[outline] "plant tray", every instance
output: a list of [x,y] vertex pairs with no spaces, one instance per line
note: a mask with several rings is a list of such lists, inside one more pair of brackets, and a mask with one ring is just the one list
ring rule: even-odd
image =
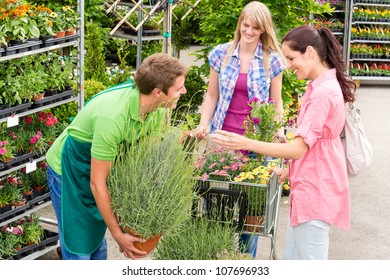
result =
[[20,259],[37,251],[38,251],[38,246],[37,244],[33,244],[31,245],[25,246],[23,247],[19,250],[17,250],[16,255],[13,256],[13,259],[16,260],[20,260]]
[[4,169],[8,169],[12,167],[20,165],[26,163],[30,161],[30,159],[34,158],[34,154],[32,153],[27,153],[20,156],[16,157],[11,160],[7,162],[3,162],[4,166]]
[[29,108],[31,107],[31,103],[23,103],[17,106],[9,107],[6,109],[0,110],[0,118],[3,118],[11,116],[11,115],[20,113],[25,111]]
[[0,57],[3,56],[4,50],[5,52],[4,48],[0,48]]
[[0,163],[0,169],[1,171],[4,167],[4,165],[1,161]]
[[40,44],[41,46],[42,41],[38,40],[39,41],[27,41],[21,44],[12,46],[5,47],[5,56],[17,53],[21,53],[34,49],[39,48]]
[[34,198],[29,201],[28,202],[30,206],[30,208],[32,208],[39,205],[51,200],[49,191],[47,192],[42,195],[37,196],[34,191]]
[[22,213],[23,213],[29,208],[29,204],[28,201],[25,205],[17,207],[6,212],[2,214],[0,214],[0,222],[2,222]]
[[48,246],[53,246],[57,245],[59,238],[59,237],[58,233],[50,231],[45,229],[44,231],[45,233],[45,239],[38,243],[38,250],[42,250],[46,248]]
[[32,108],[36,108],[40,107],[57,102],[68,99],[74,96],[74,90],[72,89],[70,90],[64,91],[60,93],[55,94],[51,96],[46,97],[46,95],[43,99],[35,101],[34,102],[32,105]]
[[67,42],[75,41],[78,39],[79,35],[80,34],[76,33],[73,35],[69,35],[64,37],[58,38],[52,38],[42,41],[42,42],[41,46],[44,47],[53,46],[51,45],[56,45]]

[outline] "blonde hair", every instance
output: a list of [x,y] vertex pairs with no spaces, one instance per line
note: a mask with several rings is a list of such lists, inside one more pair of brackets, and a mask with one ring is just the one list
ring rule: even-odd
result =
[[239,42],[241,38],[240,28],[243,21],[249,19],[255,23],[259,27],[264,31],[260,36],[260,39],[262,43],[263,57],[263,64],[266,76],[268,76],[268,52],[271,50],[276,52],[280,54],[281,58],[283,58],[282,52],[278,42],[273,24],[271,13],[266,5],[258,1],[253,1],[248,3],[241,12],[239,17],[234,35],[234,39],[233,42],[229,48],[226,56],[224,60],[224,65],[226,66]]

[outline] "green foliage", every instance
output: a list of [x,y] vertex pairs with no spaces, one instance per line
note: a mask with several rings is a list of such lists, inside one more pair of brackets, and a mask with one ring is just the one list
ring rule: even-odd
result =
[[198,35],[199,29],[200,18],[198,14],[194,11],[190,12],[184,20],[181,19],[185,14],[188,10],[189,6],[182,6],[187,3],[181,3],[183,4],[176,7],[173,12],[175,16],[172,19],[172,43],[175,48],[175,57],[180,58],[180,52],[181,50],[189,48],[193,42],[195,37]]
[[307,82],[303,80],[298,80],[295,74],[291,71],[285,70],[283,74],[282,93],[283,104],[284,110],[284,123],[288,123],[290,119],[293,119],[296,124],[296,118],[298,111],[298,101],[300,96],[302,96],[305,91],[307,84]]
[[22,242],[25,245],[37,244],[43,239],[44,235],[44,230],[40,223],[39,222],[39,216],[36,214],[32,214],[31,216],[27,217],[25,217],[25,222],[23,222],[22,227],[23,227]]
[[[70,123],[77,114],[78,112],[78,106],[77,102],[71,102],[54,108],[52,109],[54,114],[58,119],[60,123]],[[100,82],[95,80],[84,80],[84,102],[86,102],[92,97],[98,93],[108,88]],[[73,83],[73,88],[77,93],[77,85],[75,81]]]
[[262,187],[248,186],[245,190],[246,195],[247,199],[247,215],[258,216],[264,215],[266,206],[266,188]]
[[105,57],[104,52],[103,34],[108,31],[98,25],[94,23],[86,24],[87,34],[85,40],[85,45],[86,53],[84,69],[85,78],[86,80],[91,79],[99,81],[106,85],[110,85],[109,77],[106,71]]
[[149,126],[145,126],[140,133],[141,137],[137,140],[137,131],[130,132],[132,139],[131,143],[123,145],[118,156],[108,179],[108,184],[114,211],[122,228],[129,228],[145,238],[149,238],[158,234],[167,233],[190,218],[191,210],[194,163],[192,158],[183,148],[179,142],[180,136],[180,130],[176,128],[164,128],[151,135],[147,135],[150,128],[157,129],[153,121]]
[[235,240],[235,228],[218,222],[212,221],[203,218],[201,219],[194,219],[190,220],[172,232],[163,236],[156,249],[152,254],[152,258],[158,260],[216,260],[227,254],[231,256],[237,254],[238,250],[238,246]]
[[[109,26],[112,20],[105,14],[105,10],[103,5],[106,0],[85,0],[84,10],[85,14],[85,22],[92,20],[96,22],[100,25]],[[44,5],[54,10],[58,10],[67,5],[74,7],[78,6],[77,5],[77,0],[59,0],[55,1],[51,0],[29,0],[28,3],[35,4]]]
[[206,89],[206,83],[204,77],[201,72],[200,68],[196,66],[191,66],[188,73],[185,81],[185,85],[187,93],[181,96],[177,104],[177,106],[173,111],[175,118],[179,120],[183,120],[186,114],[198,112],[199,108],[203,101],[203,99]]

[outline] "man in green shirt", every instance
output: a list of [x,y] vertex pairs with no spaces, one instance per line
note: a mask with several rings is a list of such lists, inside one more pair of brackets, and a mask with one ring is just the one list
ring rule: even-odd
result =
[[139,67],[134,77],[134,83],[130,82],[118,85],[108,89],[98,94],[85,105],[72,122],[56,140],[46,155],[48,166],[47,170],[50,193],[58,224],[60,242],[63,259],[107,259],[107,244],[104,237],[107,227],[123,253],[126,257],[135,259],[134,254],[146,255],[144,251],[137,250],[132,244],[140,238],[123,232],[119,225],[112,208],[111,200],[106,182],[113,162],[118,152],[119,144],[124,141],[130,142],[140,131],[141,127],[155,128],[166,116],[166,108],[174,108],[181,95],[187,93],[184,85],[187,68],[177,60],[167,54],[159,53],[146,58]]

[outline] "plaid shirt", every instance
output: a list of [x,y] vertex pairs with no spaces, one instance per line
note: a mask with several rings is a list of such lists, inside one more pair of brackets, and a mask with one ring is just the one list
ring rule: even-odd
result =
[[[221,129],[228,109],[231,101],[240,69],[240,62],[238,54],[239,44],[238,44],[225,68],[221,70],[224,58],[227,53],[228,49],[232,42],[229,42],[215,47],[211,50],[208,56],[210,66],[217,72],[219,73],[219,90],[220,92],[218,101],[214,115],[210,123],[210,131],[214,131],[216,129]],[[280,56],[276,52],[270,51],[269,56],[269,64],[268,77],[265,76],[263,64],[262,46],[260,41],[249,66],[247,84],[249,100],[255,97],[259,98],[261,100],[265,100],[269,98],[270,80],[282,72],[285,67]]]

